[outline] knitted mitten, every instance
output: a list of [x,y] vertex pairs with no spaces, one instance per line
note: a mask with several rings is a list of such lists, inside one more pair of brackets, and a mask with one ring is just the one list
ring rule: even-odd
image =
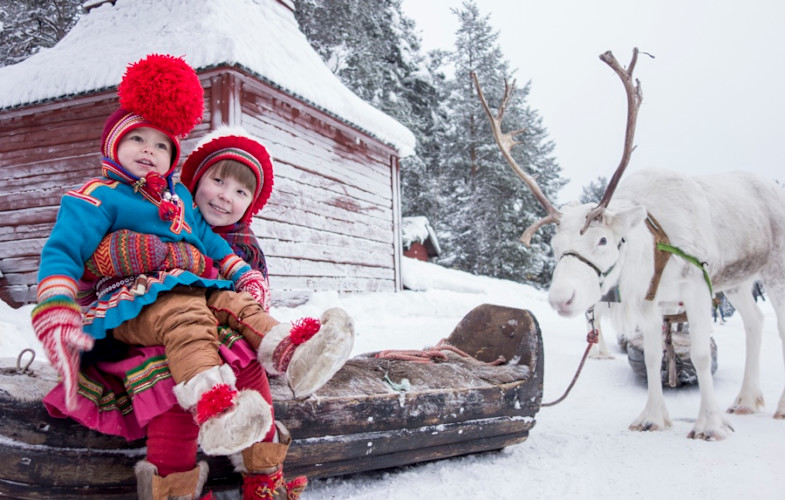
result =
[[78,378],[81,351],[88,351],[92,349],[94,344],[94,339],[82,331],[82,315],[80,307],[69,297],[61,295],[54,295],[40,302],[32,311],[32,324],[37,338],[41,341],[52,366],[56,369],[61,376],[64,384],[67,408],[71,410],[75,409],[77,404]]
[[286,375],[289,385],[297,398],[307,397],[328,382],[337,371],[344,365],[352,350],[354,339],[354,329],[352,320],[345,311],[339,308],[331,308],[322,315],[321,322],[313,318],[305,318],[291,324],[283,323],[272,328],[263,338],[258,350],[258,359],[270,375]]
[[189,380],[177,384],[174,388],[174,392],[180,406],[192,412],[199,427],[199,444],[206,455],[227,455],[239,451],[264,438],[273,424],[271,407],[257,391],[247,389],[239,391],[235,388],[235,377],[229,365],[222,365],[213,367],[196,375]]
[[261,272],[257,270],[251,270],[242,275],[238,280],[235,285],[236,290],[242,292],[242,291],[250,293],[256,302],[260,304],[265,312],[269,311],[270,305],[269,282]]
[[212,261],[199,252],[197,248],[187,242],[164,242],[157,235],[144,234],[122,229],[109,234],[104,237],[95,251],[85,264],[84,280],[93,281],[105,277],[125,277],[175,269],[183,269],[201,276],[209,275],[212,269]]

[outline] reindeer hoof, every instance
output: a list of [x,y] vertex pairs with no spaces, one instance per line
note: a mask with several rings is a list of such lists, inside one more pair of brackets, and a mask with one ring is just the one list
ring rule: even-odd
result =
[[657,431],[661,430],[660,426],[654,423],[650,422],[645,422],[638,424],[633,424],[629,426],[629,430],[634,431],[638,431],[642,432],[649,431]]
[[717,441],[725,439],[726,436],[719,433],[711,432],[697,432],[693,430],[686,436],[690,439],[694,439],[708,441]]
[[743,415],[748,415],[756,413],[756,410],[753,409],[746,406],[734,406],[727,409],[726,412],[730,414]]
[[735,432],[735,429],[731,425],[724,421],[721,426],[717,428],[708,428],[701,431],[694,429],[686,436],[690,439],[695,439],[707,441],[716,441],[723,440],[728,437],[730,432]]
[[778,412],[774,414],[773,418],[776,419],[781,420],[785,420],[785,412]]

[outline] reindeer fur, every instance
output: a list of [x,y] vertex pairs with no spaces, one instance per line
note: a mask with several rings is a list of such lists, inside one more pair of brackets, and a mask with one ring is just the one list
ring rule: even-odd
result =
[[[634,430],[657,430],[671,426],[660,382],[662,351],[661,316],[684,310],[688,316],[691,340],[690,355],[697,372],[701,396],[699,415],[688,437],[711,440],[725,438],[732,430],[719,407],[713,387],[710,346],[712,298],[700,268],[678,256],[672,256],[666,265],[655,299],[647,302],[645,296],[654,272],[654,239],[645,225],[646,213],[651,213],[662,226],[673,245],[706,262],[715,292],[723,291],[742,317],[747,337],[747,349],[744,375],[740,391],[728,413],[753,413],[763,407],[763,396],[759,386],[762,316],[751,294],[753,282],[761,279],[775,310],[785,359],[785,189],[748,173],[727,173],[701,177],[691,177],[665,170],[648,169],[635,172],[621,182],[602,219],[591,223],[584,233],[579,234],[593,205],[572,206],[564,209],[552,245],[557,263],[549,293],[550,304],[563,316],[575,316],[595,305],[603,294],[618,284],[621,300],[608,314],[617,331],[643,331],[648,381],[648,400],[643,410],[629,427]],[[613,268],[603,280],[588,264],[572,256],[562,256],[567,252],[577,253],[604,271]],[[785,394],[783,390],[774,416],[785,420]]]

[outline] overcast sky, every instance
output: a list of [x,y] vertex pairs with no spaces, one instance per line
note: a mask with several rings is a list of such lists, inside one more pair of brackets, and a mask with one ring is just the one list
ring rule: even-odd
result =
[[[577,199],[583,186],[600,175],[610,178],[621,157],[626,116],[626,98],[619,77],[597,57],[609,49],[624,66],[629,63],[634,46],[655,56],[654,60],[641,54],[634,74],[640,79],[644,97],[638,120],[635,151],[628,170],[654,165],[698,175],[731,170],[748,170],[785,182],[785,149],[782,136],[785,131],[785,0],[557,0],[537,1],[515,0],[476,0],[482,14],[489,14],[491,24],[500,34],[499,43],[519,82],[532,81],[529,105],[538,110],[556,146],[555,155],[570,183],[562,190],[559,202]],[[404,15],[415,20],[425,49],[452,48],[458,23],[450,8],[460,8],[462,0],[403,0]]]

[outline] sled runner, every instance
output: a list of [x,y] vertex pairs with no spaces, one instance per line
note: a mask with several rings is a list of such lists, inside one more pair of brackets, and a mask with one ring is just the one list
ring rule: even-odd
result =
[[[387,352],[363,354],[349,360],[328,384],[308,398],[296,401],[287,385],[279,379],[270,378],[276,417],[288,427],[294,439],[284,465],[287,477],[304,474],[313,479],[394,467],[503,448],[526,440],[541,404],[543,389],[543,350],[539,325],[529,311],[485,304],[469,311],[442,345],[419,352]],[[145,456],[144,440],[129,443],[121,438],[96,433],[68,419],[52,419],[46,412],[40,399],[56,384],[56,375],[49,366],[36,362],[32,371],[16,370],[16,360],[4,359],[0,372],[0,496],[31,499],[54,498],[135,498],[134,464]],[[226,457],[203,457],[211,467],[207,489],[218,491],[239,488],[240,480]]]

